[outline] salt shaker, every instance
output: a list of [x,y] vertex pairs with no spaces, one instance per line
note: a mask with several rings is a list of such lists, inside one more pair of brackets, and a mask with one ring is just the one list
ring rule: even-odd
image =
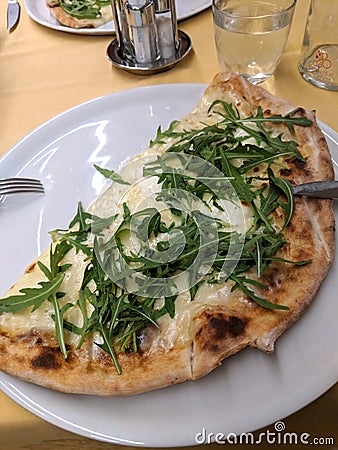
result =
[[168,60],[174,59],[176,56],[176,52],[178,44],[177,24],[175,4],[175,1],[171,0],[154,0],[156,22],[158,33],[158,37],[159,49],[161,54],[161,58]]
[[160,58],[160,54],[158,46],[158,39],[154,5],[153,0],[148,0],[140,6],[134,0],[134,4],[129,1],[125,2],[126,18],[130,33],[130,40],[133,46],[135,61],[138,63],[143,64],[152,63]]
[[318,87],[334,91],[338,91],[338,0],[311,0],[303,42],[301,57],[299,65],[299,70],[304,79]]

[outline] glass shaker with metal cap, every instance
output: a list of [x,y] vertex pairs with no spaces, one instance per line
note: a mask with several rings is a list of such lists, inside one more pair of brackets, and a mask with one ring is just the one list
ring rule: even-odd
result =
[[310,8],[309,12],[304,36],[300,63],[299,64],[299,70],[304,79],[317,86],[326,89],[338,91],[338,0],[311,0]]
[[145,64],[154,62],[160,58],[160,54],[158,46],[158,38],[155,14],[154,4],[152,0],[149,0],[139,6],[137,4],[126,1],[125,6],[126,16],[126,20],[129,27],[129,35],[136,63]]
[[162,59],[172,59],[176,57],[176,53],[179,43],[178,39],[177,22],[176,14],[175,1],[171,0],[154,0],[155,11],[156,21],[158,32],[158,38],[160,54]]

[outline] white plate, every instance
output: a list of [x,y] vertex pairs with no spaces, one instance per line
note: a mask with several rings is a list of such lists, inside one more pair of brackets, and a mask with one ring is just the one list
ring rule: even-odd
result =
[[[223,365],[201,380],[185,383],[153,392],[126,398],[113,399],[57,393],[0,373],[0,386],[5,393],[25,408],[47,421],[78,434],[106,442],[160,447],[194,445],[196,435],[204,429],[209,433],[241,433],[264,427],[296,411],[318,397],[338,380],[337,326],[338,306],[336,295],[338,288],[337,266],[338,256],[315,301],[297,324],[278,340],[274,354],[267,355],[253,349],[247,349],[226,360]],[[164,129],[171,121],[188,113],[198,100],[204,89],[202,85],[182,84],[144,87],[99,98],[65,112],[35,130],[13,147],[0,161],[0,177],[15,175],[29,176],[41,178],[46,188],[45,196],[10,196],[0,206],[0,246],[1,250],[0,273],[0,296],[13,283],[27,265],[49,242],[48,231],[68,224],[80,198],[86,207],[101,189],[102,178],[93,167],[94,163],[118,170],[120,161],[146,148],[149,141],[154,137],[159,123]],[[330,146],[334,159],[338,161],[338,135],[331,129],[321,124]],[[285,430],[292,432],[312,430]]]
[[[57,30],[75,34],[92,35],[108,35],[116,33],[113,21],[107,23],[97,28],[91,29],[75,29],[61,25],[51,13],[49,9],[46,5],[46,0],[24,0],[24,6],[27,13],[33,20],[42,25]],[[206,9],[211,6],[211,0],[176,0],[177,20],[182,20],[190,17]]]

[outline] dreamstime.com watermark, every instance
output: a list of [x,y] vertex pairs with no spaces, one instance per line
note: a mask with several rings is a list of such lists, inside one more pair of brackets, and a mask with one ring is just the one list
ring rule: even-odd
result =
[[239,444],[258,445],[262,444],[277,445],[302,445],[334,445],[335,443],[333,437],[325,436],[313,436],[307,432],[291,432],[285,431],[286,427],[285,423],[281,421],[277,421],[274,425],[274,430],[267,430],[257,434],[250,432],[236,434],[231,432],[227,433],[217,432],[208,432],[204,427],[201,432],[200,432],[195,435],[195,440],[197,444],[209,444],[213,443],[234,445]]

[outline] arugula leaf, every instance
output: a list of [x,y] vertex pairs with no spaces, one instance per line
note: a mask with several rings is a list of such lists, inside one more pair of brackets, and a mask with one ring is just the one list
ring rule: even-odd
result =
[[178,133],[173,131],[173,130],[175,126],[178,122],[177,120],[171,122],[167,130],[163,132],[162,131],[161,126],[158,127],[155,139],[150,141],[150,147],[152,147],[157,144],[163,144],[166,142],[166,138],[171,137],[176,137]]
[[252,289],[251,289],[246,285],[251,284],[256,284],[262,286],[262,285],[255,281],[251,280],[246,277],[242,277],[231,275],[229,278],[235,282],[234,286],[232,287],[232,291],[239,288],[252,300],[261,306],[268,309],[285,310],[289,310],[288,306],[272,303],[267,300],[256,295]]
[[54,310],[54,315],[51,316],[55,322],[55,330],[57,338],[59,343],[60,349],[64,359],[67,359],[68,353],[66,345],[64,338],[64,316],[67,311],[74,306],[71,302],[64,305],[61,309],[60,307],[56,293],[49,298],[53,304]]
[[285,214],[284,223],[282,231],[286,228],[290,221],[293,213],[294,205],[293,191],[291,183],[287,179],[279,178],[275,177],[270,168],[269,173],[270,182],[280,189],[285,196],[287,200],[286,202],[279,201],[279,205],[283,208]]
[[131,184],[127,181],[123,180],[121,176],[113,170],[106,169],[94,164],[95,169],[105,177],[105,178],[110,179],[115,182],[118,183],[126,185],[130,185]]
[[56,294],[64,278],[64,274],[60,273],[53,280],[49,281],[42,281],[38,284],[42,287],[30,288],[24,288],[19,291],[21,294],[11,296],[4,298],[0,299],[0,313],[10,312],[11,313],[16,313],[21,311],[27,308],[32,307],[31,312],[33,312],[39,308],[49,297]]

